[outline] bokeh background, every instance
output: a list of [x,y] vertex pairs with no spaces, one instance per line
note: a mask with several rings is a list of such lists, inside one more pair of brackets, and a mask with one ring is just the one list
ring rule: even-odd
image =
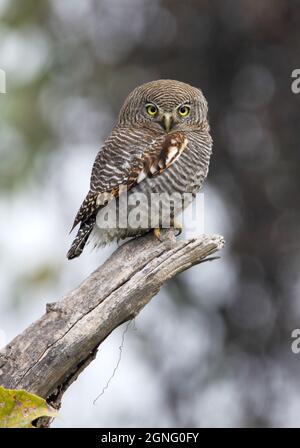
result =
[[229,0],[225,2],[212,0],[43,0],[0,0],[0,67],[7,75],[7,94],[0,94],[0,337],[2,346],[44,312],[46,302],[56,300],[79,283],[114,250],[116,245],[94,253],[88,247],[79,259],[69,262],[64,258],[72,238],[68,234],[74,215],[88,189],[90,171],[95,155],[112,127],[121,104],[130,90],[140,83],[159,78],[178,79],[202,88],[209,102],[214,151],[208,180],[205,187],[205,232],[224,234],[227,244],[221,260],[195,267],[169,283],[143,311],[127,331],[121,364],[105,393],[94,406],[92,401],[102,390],[116,365],[124,327],[119,328],[101,345],[97,358],[66,394],[56,427],[154,426],[273,427],[300,427],[300,356],[291,351],[292,329],[300,327],[299,225],[300,149],[299,109],[300,97],[291,91],[291,72],[300,66],[300,2],[283,0]]

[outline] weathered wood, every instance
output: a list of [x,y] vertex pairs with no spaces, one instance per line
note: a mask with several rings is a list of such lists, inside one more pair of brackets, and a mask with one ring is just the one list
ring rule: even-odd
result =
[[223,247],[224,241],[222,237],[215,235],[177,242],[171,231],[163,231],[164,238],[161,242],[151,234],[128,242],[117,249],[106,262],[93,273],[78,287],[69,293],[60,301],[47,305],[46,313],[19,335],[0,352],[0,384],[8,388],[18,389],[22,388],[46,398],[50,404],[58,407],[63,393],[95,356],[99,345],[116,327],[137,315],[140,311],[159,290],[164,282],[192,266],[206,260],[211,255]]

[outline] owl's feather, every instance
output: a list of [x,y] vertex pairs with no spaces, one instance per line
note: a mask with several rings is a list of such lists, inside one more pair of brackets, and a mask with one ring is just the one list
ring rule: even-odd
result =
[[81,254],[84,247],[86,243],[95,224],[96,216],[97,215],[94,215],[89,218],[81,223],[80,227],[76,236],[72,243],[72,244],[67,254],[67,258],[70,259],[77,257]]

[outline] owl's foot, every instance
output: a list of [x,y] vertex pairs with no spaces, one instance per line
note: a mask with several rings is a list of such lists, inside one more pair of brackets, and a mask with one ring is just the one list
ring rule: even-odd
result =
[[183,228],[182,224],[174,219],[172,224],[172,228],[173,227],[175,231],[175,235],[176,237],[180,235],[182,233],[183,229]]
[[155,228],[154,227],[153,232],[156,238],[160,241],[162,241],[161,236],[161,229],[159,228]]
[[[172,223],[171,228],[172,230],[173,228],[175,232],[174,232],[176,237],[180,235],[182,233],[183,229],[183,228],[182,224],[174,220]],[[161,229],[162,228],[155,228],[154,227],[153,232],[155,236],[159,241],[163,241],[164,239]],[[168,233],[170,233],[169,231]]]

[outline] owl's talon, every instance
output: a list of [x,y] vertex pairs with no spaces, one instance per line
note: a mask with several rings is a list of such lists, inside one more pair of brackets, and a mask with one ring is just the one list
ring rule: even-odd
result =
[[183,227],[181,223],[180,223],[175,220],[173,222],[173,226],[175,233],[176,238],[177,236],[181,235],[182,231],[183,231]]
[[154,227],[153,232],[156,238],[160,241],[161,241],[161,229],[159,228],[155,228]]
[[183,228],[174,228],[175,232],[175,236],[177,237],[180,236],[183,230]]

